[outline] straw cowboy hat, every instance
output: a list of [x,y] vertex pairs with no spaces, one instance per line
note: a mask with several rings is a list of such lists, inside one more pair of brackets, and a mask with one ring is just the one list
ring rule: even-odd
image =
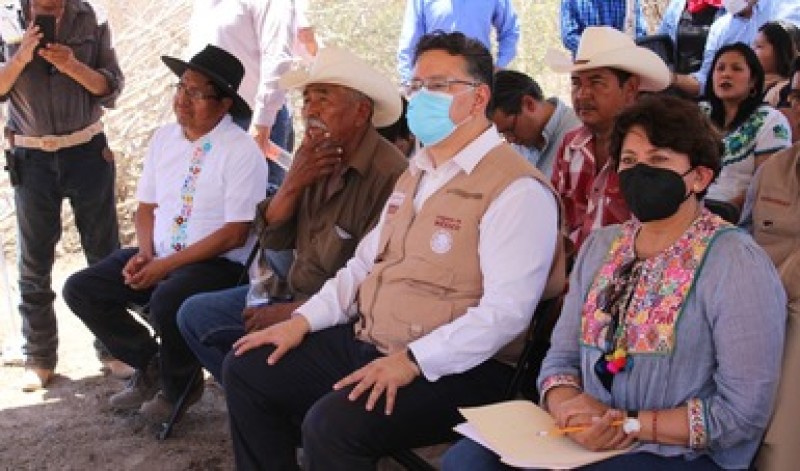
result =
[[373,102],[374,106],[372,122],[375,127],[384,127],[393,124],[400,118],[402,110],[401,100],[397,87],[373,67],[347,50],[333,46],[321,48],[309,69],[288,70],[279,80],[279,87],[283,89],[302,88],[309,84],[318,83],[341,85],[358,91],[369,97]]
[[602,26],[600,27],[587,27],[582,34],[577,52],[574,61],[567,56],[557,51],[548,51],[545,61],[552,70],[561,73],[569,73],[604,67],[618,69],[639,76],[640,80],[639,91],[660,91],[670,86],[670,72],[667,66],[661,58],[653,52],[646,48],[637,46],[629,36],[611,27]]
[[209,44],[187,62],[174,57],[162,56],[161,59],[168,68],[180,78],[187,69],[196,71],[202,74],[219,87],[223,94],[234,101],[228,113],[235,119],[249,120],[252,114],[250,107],[238,93],[238,89],[244,76],[244,67],[238,58],[223,49]]

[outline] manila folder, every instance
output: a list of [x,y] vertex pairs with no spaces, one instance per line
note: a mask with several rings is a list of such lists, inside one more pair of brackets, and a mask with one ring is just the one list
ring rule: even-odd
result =
[[628,450],[618,450],[602,452],[588,451],[565,435],[540,435],[540,431],[548,431],[556,427],[554,420],[548,413],[530,401],[515,400],[479,407],[458,409],[467,420],[467,424],[458,425],[455,430],[483,445],[498,454],[503,462],[511,466],[525,468],[570,469],[606,459],[626,452]]

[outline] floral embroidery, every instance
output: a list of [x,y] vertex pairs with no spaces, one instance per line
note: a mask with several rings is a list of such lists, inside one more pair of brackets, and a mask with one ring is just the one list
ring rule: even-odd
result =
[[694,449],[701,449],[706,447],[708,438],[705,411],[705,405],[703,401],[695,398],[688,401],[687,406],[689,426],[689,446]]
[[723,167],[743,160],[753,154],[756,143],[756,138],[768,115],[767,111],[763,109],[758,109],[753,113],[737,128],[728,134],[722,139],[725,147],[725,152],[723,156]]
[[773,128],[773,133],[776,138],[783,140],[788,140],[789,138],[789,134],[788,130],[785,126],[781,125],[775,125]]
[[174,217],[171,229],[171,248],[177,252],[182,250],[187,247],[188,233],[188,225],[190,221],[192,213],[197,181],[200,176],[205,158],[212,148],[211,142],[206,138],[194,148],[187,175],[181,188],[180,197],[182,204],[179,214]]
[[[623,334],[625,339],[618,343],[626,347],[627,353],[644,353],[667,354],[673,350],[675,343],[675,326],[682,310],[684,301],[691,290],[695,277],[701,268],[706,251],[716,234],[734,227],[704,209],[702,213],[672,246],[656,256],[641,262],[641,269],[623,320]],[[641,224],[632,220],[624,224],[620,234],[612,243],[605,261],[596,276],[589,291],[581,319],[581,344],[605,351],[610,351],[609,339],[613,339],[608,332],[613,317],[602,310],[608,290],[620,267],[631,264],[635,258],[633,242]]]

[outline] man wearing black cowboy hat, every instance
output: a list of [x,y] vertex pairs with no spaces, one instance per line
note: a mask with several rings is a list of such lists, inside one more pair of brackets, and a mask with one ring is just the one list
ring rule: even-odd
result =
[[[184,299],[195,293],[223,289],[236,284],[253,241],[248,238],[249,228],[256,206],[266,192],[267,171],[263,156],[254,142],[232,119],[249,116],[250,108],[236,92],[244,74],[240,61],[222,49],[209,45],[187,63],[171,57],[161,58],[178,77],[173,105],[178,124],[169,124],[158,129],[151,140],[137,191],[138,206],[135,222],[139,247],[119,250],[95,265],[72,275],[65,284],[63,294],[68,305],[116,357],[135,367],[136,372],[125,389],[110,398],[111,407],[121,410],[138,410],[149,419],[159,422],[169,417],[172,407],[193,376],[198,378],[187,404],[197,401],[202,393],[202,376],[193,375],[201,367],[182,339],[175,322],[176,313]],[[160,338],[160,345],[151,337],[147,329],[126,310],[128,303],[149,304],[151,320]]]

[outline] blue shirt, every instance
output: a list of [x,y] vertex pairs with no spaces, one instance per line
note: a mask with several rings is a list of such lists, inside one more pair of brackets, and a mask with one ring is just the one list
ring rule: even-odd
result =
[[438,30],[449,32],[458,31],[483,43],[487,48],[491,49],[490,36],[492,25],[497,31],[498,52],[496,58],[497,67],[504,68],[515,57],[520,31],[517,15],[510,0],[407,0],[406,10],[398,47],[398,70],[402,80],[410,79],[412,74],[414,50],[420,38],[425,34]]
[[[573,58],[576,53],[581,35],[586,27],[593,26],[609,26],[624,31],[625,22],[626,4],[625,0],[562,0],[561,7],[561,35],[564,46],[572,52]],[[635,9],[636,13],[634,17],[636,37],[642,37],[647,35],[647,23],[643,13],[641,1],[636,0]]]
[[557,98],[550,98],[547,101],[555,106],[555,110],[542,131],[542,135],[544,139],[544,145],[540,150],[535,147],[515,144],[512,146],[531,163],[539,169],[546,177],[551,178],[553,171],[553,165],[556,155],[566,133],[582,126],[582,122],[577,117],[574,111]]
[[759,29],[767,21],[782,19],[800,26],[800,0],[760,0],[754,6],[750,19],[728,13],[715,20],[710,29],[706,43],[701,68],[691,75],[700,83],[700,94],[703,94],[714,57],[718,49],[726,45],[741,42],[751,46]]

